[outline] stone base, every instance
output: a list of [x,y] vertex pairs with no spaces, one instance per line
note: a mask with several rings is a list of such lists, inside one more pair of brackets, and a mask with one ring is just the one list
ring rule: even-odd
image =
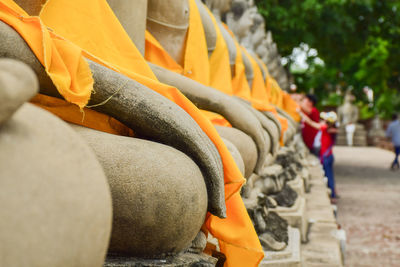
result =
[[304,181],[298,174],[295,179],[287,182],[287,183],[299,196],[303,196],[305,194],[305,190]]
[[289,227],[288,230],[289,237],[288,246],[284,250],[280,251],[265,251],[265,257],[259,266],[262,267],[301,267],[300,250],[300,235],[299,230]]
[[340,241],[337,237],[337,225],[334,223],[314,223],[310,228],[309,239],[309,243],[301,245],[301,253],[302,257],[301,259],[303,267],[339,267],[343,266],[341,246]]
[[339,267],[343,266],[342,253],[342,242],[344,247],[344,243],[343,236],[341,242],[340,231],[344,230],[338,230],[338,226],[334,214],[333,207],[330,202],[329,191],[324,180],[324,176],[323,172],[319,166],[310,168],[311,180],[310,178],[311,188],[310,193],[305,195],[307,206],[307,213],[310,223],[308,238],[309,242],[301,245],[301,259],[303,267]]
[[108,255],[105,262],[103,266],[106,267],[169,267],[196,267],[200,266],[205,267],[212,267],[216,265],[217,259],[213,257],[206,254],[181,253],[175,256],[168,257],[164,259],[154,260],[156,259],[143,259],[131,257]]
[[292,207],[286,208],[288,207],[283,207],[277,206],[279,207],[271,209],[269,210],[277,212],[283,219],[287,220],[287,221],[289,225],[295,228],[298,228],[300,232],[302,242],[306,242],[307,240],[308,222],[308,218],[306,212],[306,201],[304,197],[300,196],[299,195],[295,203]]

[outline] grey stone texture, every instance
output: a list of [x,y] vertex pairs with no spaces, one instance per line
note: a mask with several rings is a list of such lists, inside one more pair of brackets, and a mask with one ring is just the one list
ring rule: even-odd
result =
[[233,143],[228,140],[224,138],[222,138],[223,141],[234,160],[238,168],[242,174],[243,176],[245,173],[245,166],[241,155],[239,151]]
[[110,190],[102,168],[91,149],[68,125],[49,113],[30,104],[24,104],[11,118],[0,127],[0,200],[1,204],[0,215],[0,266],[101,266],[105,257],[111,230],[112,211]]
[[257,147],[258,155],[256,170],[261,169],[268,155],[268,152],[266,144],[267,140],[263,134],[262,126],[255,116],[240,103],[236,98],[229,96],[210,87],[205,86],[190,79],[184,76],[165,69],[150,63],[148,63],[157,77],[161,82],[175,86],[199,108],[217,113],[222,115],[230,122],[232,126],[242,131],[251,137],[254,141]]
[[140,139],[113,135],[78,126],[73,126],[94,150],[107,176],[111,190],[113,202],[113,226],[109,250],[111,252],[146,258],[163,258],[167,255],[176,254],[190,247],[191,243],[195,238],[204,222],[207,209],[207,192],[202,174],[198,166],[185,154],[171,147],[157,143]]
[[245,175],[244,173],[245,178],[249,178],[253,172],[256,165],[257,159],[257,149],[255,144],[253,140],[247,135],[241,131],[235,128],[225,127],[216,125],[215,127],[221,137],[230,141],[236,147],[240,154],[244,163],[245,171]]
[[216,266],[217,262],[217,258],[215,258],[206,254],[194,254],[189,252],[187,253],[183,253],[175,256],[171,256],[164,259],[157,260],[151,259],[141,259],[130,257],[122,257],[113,255],[109,255],[106,260],[104,267],[211,267]]
[[107,0],[109,5],[131,39],[140,52],[144,55],[145,47],[145,38],[146,20],[145,18],[147,14],[147,0],[140,0],[130,1],[130,5],[127,5],[127,1],[113,0]]
[[27,65],[15,60],[2,58],[0,61],[0,125],[11,117],[14,112],[22,105],[36,94],[38,90],[38,82],[36,77],[32,70]]

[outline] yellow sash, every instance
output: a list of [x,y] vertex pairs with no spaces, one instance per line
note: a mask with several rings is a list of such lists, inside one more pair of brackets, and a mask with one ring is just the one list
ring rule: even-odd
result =
[[[244,180],[232,157],[210,121],[184,96],[175,88],[158,82],[156,78],[135,46],[131,41],[105,0],[49,0],[44,7],[41,14],[43,21],[57,33],[63,32],[65,37],[87,50],[86,56],[92,60],[121,73],[149,87],[174,102],[187,112],[198,124],[216,146],[222,159],[224,171],[225,193],[228,217],[223,220],[209,214],[205,224],[207,228],[220,242],[221,251],[226,254],[230,266],[246,266],[256,266],[263,256],[262,249],[255,231],[243,203],[239,192]],[[234,229],[233,233],[227,230]],[[118,42],[118,46],[113,45]]]

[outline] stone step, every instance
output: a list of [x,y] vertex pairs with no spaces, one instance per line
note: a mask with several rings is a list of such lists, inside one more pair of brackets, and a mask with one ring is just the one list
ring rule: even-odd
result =
[[311,176],[311,186],[310,193],[305,195],[307,212],[309,223],[308,242],[301,245],[301,257],[302,267],[339,267],[343,266],[342,248],[340,239],[338,238],[340,230],[339,231],[336,219],[334,215],[334,207],[331,205],[327,187],[323,176],[321,170],[315,167],[316,168],[310,170]]
[[343,266],[343,261],[341,247],[339,239],[337,237],[337,223],[313,223],[310,228],[309,239],[309,243],[301,245],[301,259],[303,267],[339,267]]

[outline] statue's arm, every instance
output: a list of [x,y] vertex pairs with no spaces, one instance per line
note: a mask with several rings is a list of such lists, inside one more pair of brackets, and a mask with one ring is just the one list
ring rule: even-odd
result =
[[254,115],[250,112],[240,103],[232,97],[220,92],[213,88],[205,86],[195,81],[184,76],[168,70],[156,65],[149,63],[150,66],[154,73],[161,82],[177,87],[181,92],[199,108],[220,114],[226,118],[232,125],[234,127],[246,133],[253,139],[257,146],[258,154],[258,159],[256,169],[261,168],[268,154],[266,147],[266,143],[261,124]]

